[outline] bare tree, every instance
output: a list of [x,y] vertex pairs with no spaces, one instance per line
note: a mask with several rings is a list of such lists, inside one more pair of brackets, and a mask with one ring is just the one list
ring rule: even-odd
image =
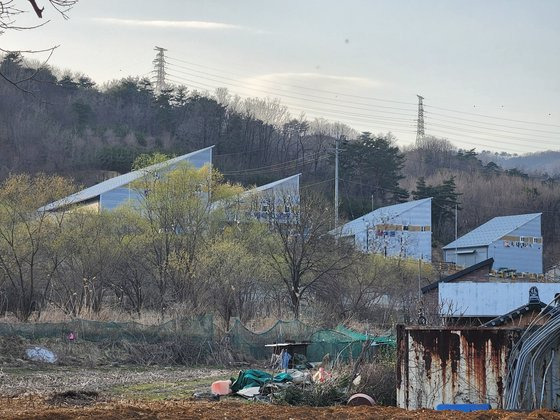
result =
[[[35,29],[48,23],[50,19],[39,24],[31,26],[21,26],[17,24],[17,17],[31,10],[35,13],[38,18],[42,20],[45,8],[38,5],[37,0],[29,0],[26,7],[22,6],[25,4],[23,0],[17,2],[14,0],[0,0],[0,35],[9,30],[13,30],[18,31]],[[20,85],[30,81],[35,80],[35,78],[44,67],[58,46],[55,46],[50,48],[42,50],[29,50],[11,51],[0,48],[0,51],[7,54],[22,53],[35,53],[48,52],[49,54],[46,60],[37,68],[35,72],[20,79],[12,79],[0,71],[0,78],[20,89],[28,93],[31,93]],[[69,19],[67,13],[79,0],[47,0],[48,4],[65,19]]]
[[[310,193],[298,206],[292,209],[293,217],[279,218],[272,213],[270,217],[274,240],[268,244],[268,255],[269,263],[283,281],[291,301],[294,316],[299,319],[302,300],[307,293],[330,275],[342,272],[351,265],[352,247],[343,241],[337,241],[329,232],[331,218],[330,213],[323,199]],[[277,202],[268,206],[270,212],[276,212]]]
[[34,178],[24,175],[18,175],[7,179],[0,187],[0,276],[7,280],[13,299],[12,305],[13,311],[20,320],[27,321],[34,311],[39,310],[51,285],[51,281],[63,258],[58,247],[58,238],[64,218],[64,212],[53,214],[37,211],[37,207],[69,194],[74,187],[61,177],[49,177],[42,175]]

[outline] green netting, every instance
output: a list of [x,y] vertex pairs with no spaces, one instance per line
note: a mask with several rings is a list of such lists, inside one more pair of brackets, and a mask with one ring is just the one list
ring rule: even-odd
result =
[[347,360],[351,358],[357,358],[362,350],[362,345],[365,340],[357,340],[348,335],[335,330],[319,330],[313,334],[310,338],[311,343],[308,348],[307,352],[307,356],[310,361],[321,361],[325,355],[329,354],[331,360]]
[[0,323],[0,336],[18,336],[32,340],[44,338],[64,338],[71,332],[76,333],[79,339],[93,342],[125,340],[131,342],[157,343],[178,337],[188,337],[193,340],[212,340],[214,335],[213,316],[203,316],[193,318],[172,320],[160,325],[145,325],[134,322],[119,323],[113,322],[106,322],[78,319],[66,322],[50,323],[38,323],[20,324]]
[[[265,345],[289,341],[302,342],[308,342],[307,353],[308,360],[314,362],[321,361],[326,354],[330,355],[331,360],[347,360],[351,358],[357,358],[362,350],[363,343],[367,340],[368,336],[339,325],[336,329],[319,329],[297,320],[291,321],[278,321],[268,330],[261,333],[256,333],[249,330],[240,322],[236,320],[228,335],[232,349],[239,354],[245,355],[257,359],[269,358],[272,352],[271,348],[264,347]],[[390,344],[391,340],[387,337],[368,338],[379,344]]]
[[[338,325],[335,329],[335,331],[339,332],[348,336],[355,340],[360,341],[364,341],[368,339],[368,336],[364,334],[357,332],[353,330],[349,329],[342,325]],[[369,338],[371,339],[371,335]]]
[[279,320],[269,329],[260,333],[254,333],[247,328],[237,319],[227,335],[229,338],[232,349],[244,355],[250,356],[256,359],[264,359],[271,356],[272,350],[264,346],[267,344],[280,343],[288,341],[309,341],[309,337],[314,333],[314,328],[300,321],[295,320],[291,321],[285,321]]
[[[94,321],[78,319],[66,322],[20,324],[0,323],[0,336],[18,336],[31,340],[49,338],[65,340],[69,332],[77,333],[78,339],[93,342],[110,342],[127,341],[133,343],[147,343],[154,344],[180,340],[201,344],[200,348],[210,349],[212,343],[219,339],[214,326],[212,315],[189,318],[175,319],[159,325],[150,326],[132,322],[121,323]],[[273,349],[264,345],[289,341],[300,342],[308,342],[307,355],[308,360],[315,362],[321,361],[326,353],[330,355],[331,360],[345,360],[358,357],[368,336],[340,325],[333,330],[314,327],[297,320],[289,321],[278,320],[269,330],[258,333],[252,332],[237,319],[233,326],[226,334],[231,348],[237,356],[262,360],[270,357]],[[394,336],[370,338],[377,344],[395,345]]]

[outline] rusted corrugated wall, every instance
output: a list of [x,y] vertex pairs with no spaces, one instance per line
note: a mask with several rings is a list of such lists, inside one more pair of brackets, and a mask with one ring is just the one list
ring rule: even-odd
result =
[[397,330],[398,353],[397,358],[397,403],[399,407],[410,409],[423,408],[434,408],[441,403],[489,403],[494,408],[501,408],[503,404],[504,388],[507,360],[513,344],[520,337],[521,330],[517,328],[505,329],[462,327],[409,327],[399,326]]

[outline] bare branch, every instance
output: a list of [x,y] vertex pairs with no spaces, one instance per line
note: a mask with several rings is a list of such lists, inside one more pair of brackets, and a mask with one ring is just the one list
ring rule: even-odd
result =
[[39,81],[35,77],[39,74],[41,70],[43,70],[55,51],[59,46],[59,45],[50,48],[42,51],[50,51],[50,52],[47,58],[35,71],[32,75],[21,80],[15,81],[10,79],[0,72],[0,76],[5,80],[23,92],[34,96],[34,93],[23,88],[19,85],[25,82],[32,81]]
[[42,14],[44,10],[44,7],[40,9],[36,2],[36,0],[28,0],[31,4],[35,12],[39,18],[42,18]]

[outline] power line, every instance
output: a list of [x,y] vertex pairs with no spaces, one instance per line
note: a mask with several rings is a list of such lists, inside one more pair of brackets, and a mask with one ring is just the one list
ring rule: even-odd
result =
[[[443,132],[445,137],[455,142],[477,147],[482,147],[492,149],[498,149],[518,154],[519,150],[506,147],[502,145],[515,145],[523,147],[529,147],[534,150],[535,140],[527,139],[528,144],[517,144],[510,141],[508,142],[473,136],[464,135],[462,132],[442,130],[436,128],[435,132]],[[413,133],[412,125],[409,126],[393,123],[391,127],[384,123],[375,122],[375,118],[345,117],[346,120],[359,124],[371,124],[373,123],[382,129],[386,129],[392,132],[409,133]],[[203,90],[214,89],[215,86],[200,82],[195,84],[189,79],[184,79],[178,76],[171,75],[179,80],[170,79],[176,83],[181,84],[185,81],[189,82],[195,88]],[[319,114],[319,118],[323,114],[337,115],[337,116],[349,114],[344,112],[334,111],[327,111],[319,109],[304,107],[297,105],[293,105],[292,108],[305,109],[310,109],[314,112]],[[461,136],[461,140],[446,136],[449,134]],[[474,142],[466,140],[463,138],[478,140],[482,140],[484,142]],[[407,128],[409,130],[395,129],[395,126],[400,127]],[[387,117],[379,117],[382,118],[389,118]],[[547,149],[544,146],[543,150]],[[206,86],[201,87],[200,85]]]
[[[556,136],[552,136],[543,134],[535,133],[518,132],[506,130],[502,128],[487,127],[479,125],[459,122],[451,119],[435,118],[431,116],[433,114],[428,114],[430,121],[440,122],[444,123],[459,124],[454,127],[461,129],[464,127],[477,128],[485,131],[489,135],[494,135],[494,132],[525,136],[523,135],[530,135],[534,136],[538,138],[554,140],[552,139],[560,139],[560,132],[556,133],[550,132],[552,134],[556,134]],[[513,129],[522,129],[517,127],[507,127]],[[527,129],[528,132],[533,130]],[[534,141],[534,139],[532,138],[529,140]],[[542,131],[541,129],[536,131]]]
[[[282,87],[286,86],[301,89],[340,96],[392,103],[411,105],[417,105],[411,102],[398,101],[387,99],[367,96],[353,95],[334,91],[312,88],[305,86],[288,84],[282,83]],[[528,121],[492,116],[449,108],[439,107],[431,105],[426,105],[427,108],[437,109],[445,111],[470,115],[479,116],[484,118],[502,120],[525,124],[542,125],[551,126],[560,128],[560,125],[541,122]],[[232,74],[237,75],[240,77],[247,77],[239,73],[227,72],[216,67],[212,67],[203,65],[190,61],[179,59],[175,57],[168,57],[172,60],[188,64],[192,66],[208,69],[210,69],[223,74]],[[259,80],[258,83],[266,83],[278,85],[276,83],[263,80]],[[496,123],[479,121],[481,123],[502,126]],[[186,66],[192,71],[195,70]],[[529,131],[534,129],[525,129]],[[446,114],[438,114],[442,116]],[[459,117],[451,117],[455,119]],[[474,120],[466,120],[470,122]],[[337,100],[341,101],[338,97]]]
[[245,150],[239,152],[225,153],[213,155],[213,158],[218,157],[236,155],[243,154],[247,154],[265,150],[267,150],[267,148],[259,148],[261,149]]
[[[343,115],[352,115],[351,118],[346,119],[355,123],[362,124],[366,123],[370,124],[374,123],[381,128],[385,128],[393,132],[410,133],[414,132],[410,129],[414,126],[394,123],[388,124],[383,122],[381,123],[376,120],[377,118],[386,119],[389,117],[367,118],[367,114],[354,114],[336,111],[329,111],[322,109],[318,109],[297,105],[289,105],[293,108],[304,109],[310,110],[317,113],[334,115],[338,116]],[[535,143],[540,143],[534,139],[522,138],[513,138],[519,140],[526,140],[529,144],[522,144],[509,141],[507,142],[478,137],[466,136],[461,132],[451,131],[444,131],[445,133],[485,141],[493,144],[483,143],[475,143],[463,140],[453,140],[462,143],[479,147],[494,148],[501,148],[509,151],[516,152],[520,151],[509,148],[505,148],[500,144],[511,145],[515,145],[523,147],[529,147],[534,148]],[[545,142],[540,142],[544,148],[553,145]],[[497,134],[487,134],[511,139],[511,136],[501,136]],[[408,128],[408,130],[404,130],[395,129],[395,125],[397,127]],[[466,130],[461,128],[461,130],[471,134],[473,130]],[[171,75],[182,80],[190,82],[190,79],[184,79]],[[353,115],[363,115],[366,118],[355,117]],[[214,86],[202,83],[207,87],[214,88]],[[449,128],[454,130],[454,127],[444,126],[444,128]],[[486,134],[482,132],[473,132],[476,134]],[[438,124],[434,124],[434,126],[443,126]],[[196,88],[201,88],[197,84]]]
[[304,185],[299,188],[301,189],[309,188],[320,184],[321,184],[333,181],[336,178],[330,178],[328,179],[327,179],[313,183]]
[[[215,83],[232,86],[247,91],[257,91],[276,96],[301,101],[311,102],[315,104],[326,105],[335,108],[327,109],[316,107],[309,107],[288,103],[288,106],[307,112],[311,111],[321,117],[325,114],[337,117],[344,116],[344,119],[357,124],[374,124],[379,129],[405,133],[411,133],[412,124],[404,124],[402,123],[417,121],[416,134],[422,136],[424,125],[424,113],[422,100],[419,96],[419,112],[417,120],[389,116],[385,114],[412,116],[400,112],[386,111],[386,109],[409,111],[408,109],[358,103],[361,106],[346,105],[342,102],[347,102],[351,104],[356,104],[356,102],[339,100],[335,103],[327,101],[321,96],[289,92],[288,96],[283,89],[269,88],[283,93],[272,92],[261,88],[247,87],[242,81],[229,77],[212,74],[177,64],[171,64],[176,67],[187,69],[191,72],[184,72],[175,68],[172,70],[200,80],[187,79],[183,76],[171,75],[182,83],[186,82],[197,88],[202,85],[207,87],[202,90],[216,88]],[[506,127],[512,130],[521,130],[536,131],[553,134],[560,134],[550,131],[511,126],[463,118],[430,112],[426,114],[434,114],[455,120],[473,122],[480,124],[490,125],[490,127],[475,126],[461,122],[453,121],[453,123],[473,128],[477,128],[481,130],[471,130],[458,126],[453,126],[442,124],[433,124],[438,128],[443,128],[453,131],[435,130],[472,139],[481,140],[485,142],[474,143],[462,140],[459,142],[480,147],[506,150],[501,144],[534,148],[535,143],[540,144],[544,150],[557,145],[548,142],[532,138],[520,137],[520,133],[495,128],[491,125]],[[348,112],[348,108],[366,111],[370,111],[372,107],[383,108],[374,110],[379,114]],[[463,133],[476,134],[491,137],[498,137],[508,139],[508,142],[501,142],[492,138],[488,138],[465,135]],[[173,60],[187,63],[194,66],[207,67],[183,60],[172,58]],[[527,144],[513,142],[512,140],[531,143]],[[515,120],[509,120],[518,123],[528,123]],[[552,139],[551,137],[537,135],[536,136]],[[486,117],[481,114],[466,113]],[[213,82],[213,84],[204,83],[203,81]],[[497,132],[487,132],[482,130],[489,130]],[[506,149],[515,152],[520,150]],[[318,101],[309,98],[322,99]],[[433,107],[434,108],[448,110],[443,108]],[[315,89],[319,92],[327,92]],[[343,108],[340,112],[337,108]],[[506,134],[517,135],[515,137]],[[221,73],[225,72],[215,69]],[[338,94],[338,92],[328,92]],[[400,130],[395,128],[400,126]],[[295,87],[295,85],[286,85]]]
[[234,175],[248,173],[269,172],[276,171],[280,171],[288,169],[293,166],[297,167],[299,165],[304,166],[308,164],[324,160],[329,158],[329,155],[319,155],[319,153],[315,153],[305,157],[266,166],[259,167],[227,172],[224,172],[224,175]]
[[[299,95],[309,98],[314,98],[324,100],[337,100],[337,102],[346,103],[374,108],[388,109],[406,111],[414,111],[413,109],[407,108],[388,106],[368,104],[366,103],[343,100],[336,98],[320,96],[306,93],[306,94],[290,91],[288,93]],[[208,76],[247,85],[246,81],[214,74],[179,65],[171,64],[175,71],[194,77],[201,77],[197,75],[200,74],[206,77]],[[269,83],[279,87],[275,87],[265,86],[265,88],[279,91],[285,93],[286,91],[285,86],[291,86],[289,85],[280,85],[270,82]],[[188,72],[180,70],[178,69],[185,69],[189,70]],[[248,85],[251,86],[254,82]],[[193,72],[197,74],[192,74]]]
[[[390,103],[394,103],[406,105],[417,105],[414,103],[387,99],[368,96],[364,96],[356,95],[334,91],[321,89],[313,88],[306,86],[297,85],[289,84],[283,84],[286,86],[306,90],[330,94],[339,96],[376,101]],[[168,57],[169,59],[192,65],[198,67],[214,70],[219,72],[226,73],[221,69],[214,67],[207,66],[184,60],[179,59],[174,57]],[[241,74],[229,72],[229,74],[233,74],[242,77],[247,77]],[[261,80],[261,82],[266,82]]]
[[500,117],[490,116],[482,114],[474,113],[465,111],[461,111],[448,108],[438,107],[436,106],[426,105],[427,108],[431,108],[445,111],[468,115],[479,116],[484,118],[500,120],[520,123],[529,124],[548,126],[560,128],[560,125],[540,122],[536,122],[520,120],[511,119]]
[[[209,76],[201,76],[187,72],[181,71],[173,68],[174,73],[186,74],[186,75],[208,81],[216,82],[221,84],[243,89],[248,90],[253,90],[267,94],[292,99],[309,102],[353,109],[360,110],[371,111],[371,109],[361,106],[345,105],[335,102],[325,102],[325,98],[321,101],[310,99],[302,94],[291,92],[294,95],[298,95],[302,97],[287,95],[283,93],[270,92],[272,91],[260,88],[248,87],[245,85],[241,85],[227,81],[218,80],[221,78]],[[401,112],[387,111],[375,111],[388,114],[410,116],[415,114],[406,114]],[[280,89],[268,88],[272,90],[278,90]],[[237,81],[237,83],[244,83],[241,81]],[[176,74],[172,77],[178,77]],[[401,110],[410,111],[410,110],[401,109]],[[193,80],[184,78],[186,80]]]
[[[381,127],[385,126],[392,131],[399,131],[394,129],[394,125],[400,126],[408,129],[405,133],[412,133],[412,126],[413,119],[408,120],[404,119],[397,119],[403,121],[410,121],[411,125],[395,124],[388,126],[384,122],[376,122],[377,119],[390,121],[397,120],[396,118],[372,116],[368,118],[366,114],[354,114],[337,110],[327,111],[321,108],[314,108],[293,104],[284,100],[284,103],[293,108],[306,112],[309,110],[312,112],[319,113],[318,117],[322,117],[322,114],[328,114],[336,116],[345,115],[363,115],[367,118],[353,117],[344,119],[352,121],[358,124],[362,124],[365,122],[369,124],[373,122]],[[174,79],[169,79],[176,83],[181,84],[185,82],[189,82],[191,86],[206,92],[209,88],[213,89],[216,87],[201,82],[193,83],[188,79],[184,79],[177,76],[171,75]],[[356,122],[361,119],[362,121]]]
[[[492,140],[480,137],[467,135],[461,133],[435,128],[433,131],[436,133],[444,133],[441,136],[451,141],[462,143],[473,146],[478,147],[484,147],[492,149],[501,148],[502,151],[506,151],[514,153],[519,153],[519,149],[513,149],[509,147],[505,147],[501,145],[519,145],[514,143],[510,142],[496,140]],[[535,150],[534,144],[527,144],[519,146],[529,148],[533,151]],[[460,135],[461,141],[453,137],[449,137],[448,134],[451,134],[451,136]],[[468,141],[463,139],[470,139],[477,140],[477,142]],[[487,141],[494,144],[483,143]],[[549,149],[544,149],[543,151]]]
[[[345,118],[356,123],[361,124],[366,123],[370,124],[375,121],[377,125],[388,127],[389,130],[396,131],[393,126],[409,128],[413,127],[406,125],[393,123],[389,128],[386,124],[380,123],[376,120],[401,121],[407,121],[406,119],[374,115],[374,116],[358,113],[352,113],[335,110],[331,110],[331,111],[320,108],[312,108],[294,104],[285,101],[290,107],[302,110],[310,110],[313,112],[318,112],[337,116],[341,115],[353,117],[351,118],[353,119]],[[466,130],[461,127],[454,127],[438,125],[442,127],[453,129],[457,128],[469,133],[488,135],[517,140],[524,140],[531,143],[531,147],[536,143],[540,143],[544,147],[553,146],[557,145],[542,141],[537,141],[534,139],[507,136],[491,133],[487,133],[478,131]],[[422,112],[422,124],[418,119],[419,125],[416,132],[418,137],[418,129],[420,129],[420,136],[423,137],[422,135],[424,126],[423,121],[423,110],[419,108],[419,116]],[[187,82],[195,82],[192,80],[172,75],[174,77]],[[505,143],[490,139],[482,139],[486,141],[498,143]],[[329,105],[341,107],[346,107],[343,105],[330,103],[326,103]],[[278,95],[289,97],[298,100],[307,100],[304,98],[296,98],[284,95]],[[215,86],[197,82],[211,88],[215,88]],[[503,130],[499,130],[502,132],[507,133],[518,134]],[[497,147],[495,146],[489,146],[486,144],[481,144],[485,147]],[[526,145],[517,143],[521,147]],[[407,129],[406,133],[410,133],[411,131]],[[512,144],[510,141],[504,144]],[[249,88],[240,87],[243,89],[251,89]],[[498,131],[496,128],[492,130]]]
[[[417,139],[420,134],[420,138],[423,137],[424,129],[423,112],[422,101],[423,97],[419,97],[419,107],[418,111],[419,115],[417,131]],[[535,143],[535,139],[520,138],[516,138],[519,140],[525,140],[529,141],[533,144]],[[332,112],[330,111],[326,111],[322,109],[317,110],[312,108],[313,111],[326,112]],[[335,104],[327,103],[327,105],[340,106],[344,107],[344,105]],[[307,100],[304,98],[298,98],[286,96],[298,100]],[[388,117],[379,116],[375,118],[388,119]],[[365,114],[354,114],[353,116],[357,115],[367,117]],[[374,119],[370,117],[367,120],[367,122],[370,122]],[[487,134],[482,132],[473,132],[476,134]],[[494,140],[488,139],[484,139],[491,142]],[[186,81],[192,81],[189,79],[182,79]],[[496,136],[503,137],[497,134],[492,134]],[[509,136],[505,136],[505,138],[512,138]],[[180,76],[173,76],[180,79]],[[446,127],[452,129],[455,127],[450,127]],[[214,87],[210,85],[206,85],[206,86]],[[242,87],[242,89],[248,89],[243,87]],[[338,112],[337,110],[333,112]]]
[[[443,129],[459,130],[463,133],[478,134],[508,139],[511,141],[505,143],[507,144],[514,144],[526,146],[528,142],[531,146],[532,145],[538,144],[546,146],[558,146],[560,143],[556,142],[547,142],[543,140],[527,138],[528,137],[517,137],[505,134],[490,133],[478,130],[467,129],[460,127],[447,125],[445,124],[434,123],[430,126],[445,128]],[[526,143],[516,143],[510,140],[517,140],[521,141]],[[493,140],[491,141],[500,142],[497,140]]]
[[[335,110],[329,111],[319,108],[302,106],[284,100],[283,103],[291,107],[304,112],[310,111],[316,113],[317,117],[321,118],[325,114],[337,117],[350,115],[350,118],[347,117],[343,119],[359,124],[371,124],[373,123],[383,129],[387,129],[391,131],[398,132],[413,133],[412,127],[413,119],[408,120],[400,118],[399,119],[392,117],[378,116],[374,115],[369,117],[365,114],[358,114]],[[186,82],[192,87],[205,91],[216,88],[216,86],[210,85],[203,82],[197,82],[171,74],[171,81],[178,84],[182,84]],[[392,122],[393,120],[406,121],[410,121],[410,125],[398,124]],[[390,126],[385,123],[385,121],[377,122],[378,118],[380,120],[388,120],[392,125]],[[406,131],[395,129],[395,125],[407,129]],[[358,117],[354,117],[354,115],[363,115],[365,118]]]
[[[471,136],[465,136],[464,134],[455,132],[456,131],[451,132],[439,129],[433,131],[445,133],[444,137],[457,143],[461,143],[477,147],[482,147],[492,149],[498,149],[514,153],[518,153],[519,149],[514,149],[502,146],[502,144],[509,145],[513,143],[509,142],[506,142]],[[387,129],[392,132],[409,133],[414,133],[412,126],[404,126],[395,124],[391,127],[384,124],[375,123],[378,127]],[[369,118],[360,119],[363,121],[356,122],[361,118],[353,117],[344,119],[358,124],[371,123],[376,120]],[[208,90],[208,87],[214,89],[214,86],[199,82],[198,84],[192,84],[192,86],[203,91]],[[319,109],[317,110],[313,109],[314,112],[325,114],[330,114],[343,115],[346,113],[334,111],[332,112]],[[170,79],[176,83],[181,84],[185,81],[190,82],[190,80],[171,75],[180,79],[178,80]],[[455,135],[461,135],[461,141],[446,135],[448,134]],[[478,140],[482,140],[486,143],[479,142],[475,143],[464,139],[465,138]],[[394,125],[408,128],[410,130],[400,130],[394,128]],[[532,147],[534,150],[534,140],[530,144],[520,146],[524,147]],[[295,105],[294,107],[300,109],[305,108]],[[207,86],[202,88],[200,85]]]
[[[560,135],[560,132],[544,130],[534,128],[518,127],[496,123],[483,121],[464,118],[454,116],[425,110],[424,113],[430,116],[435,115],[453,119],[454,120],[473,122],[479,124],[483,124],[491,126],[508,128],[513,129],[534,132],[539,132]],[[490,127],[487,128],[490,129]]]

